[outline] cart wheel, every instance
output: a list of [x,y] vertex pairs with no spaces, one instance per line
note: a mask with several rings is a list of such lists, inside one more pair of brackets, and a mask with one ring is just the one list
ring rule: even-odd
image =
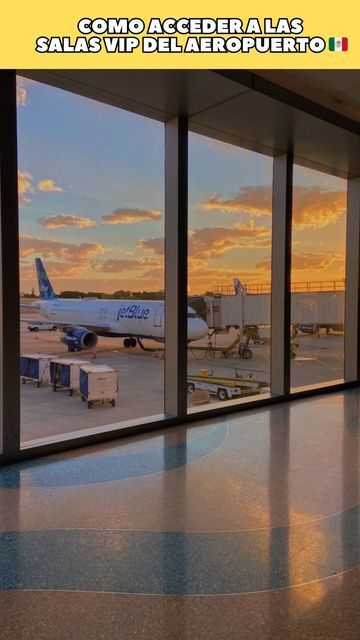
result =
[[115,407],[115,400],[113,400],[115,399],[111,400],[111,406],[114,407]]
[[68,396],[71,397],[73,396],[73,390],[71,389],[69,389],[67,393]]
[[36,380],[35,385],[38,389],[40,387],[40,383],[41,382],[37,381]]
[[25,384],[26,381],[25,378],[22,378],[22,384]]
[[191,393],[195,391],[195,385],[192,383],[188,383],[188,393]]
[[245,359],[251,359],[253,354],[251,349],[247,348],[244,348],[242,356]]
[[228,399],[228,395],[226,390],[222,388],[219,388],[217,392],[217,397],[218,395],[219,400],[224,401]]
[[87,405],[89,410],[90,409],[93,407],[93,403],[90,401],[88,401]]

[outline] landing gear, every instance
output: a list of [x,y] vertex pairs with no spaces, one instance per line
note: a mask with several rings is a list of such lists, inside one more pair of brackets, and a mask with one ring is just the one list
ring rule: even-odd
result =
[[137,344],[137,342],[135,338],[131,337],[129,338],[125,338],[123,342],[124,347],[126,348],[135,347]]
[[240,345],[238,351],[239,357],[242,358],[247,359],[251,359],[253,354],[252,350],[247,347],[248,346]]

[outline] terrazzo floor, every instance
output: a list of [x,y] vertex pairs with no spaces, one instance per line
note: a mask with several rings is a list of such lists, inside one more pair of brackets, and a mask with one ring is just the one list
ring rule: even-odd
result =
[[360,531],[359,488],[360,393],[355,389],[187,425],[46,458],[41,458],[0,469],[0,638],[20,640],[130,639],[143,637],[149,640],[244,640],[359,640],[360,634]]

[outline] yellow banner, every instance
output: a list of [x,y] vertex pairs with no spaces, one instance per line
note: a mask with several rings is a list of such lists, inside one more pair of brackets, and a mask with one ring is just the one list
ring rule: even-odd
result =
[[332,3],[305,1],[296,4],[277,0],[270,2],[242,3],[230,1],[218,3],[185,1],[177,4],[158,0],[151,2],[97,2],[93,0],[55,3],[40,0],[30,3],[3,3],[0,25],[0,68],[54,69],[69,68],[88,69],[180,68],[315,69],[353,69],[359,67],[360,54],[359,33],[359,4],[354,2]]

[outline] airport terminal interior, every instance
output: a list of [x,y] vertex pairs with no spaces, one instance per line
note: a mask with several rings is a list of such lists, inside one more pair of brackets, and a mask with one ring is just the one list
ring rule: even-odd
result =
[[357,640],[360,636],[360,515],[359,511],[360,451],[360,72],[339,70],[327,71],[0,71],[1,339],[0,384],[0,639],[51,640],[137,638],[176,640]]

